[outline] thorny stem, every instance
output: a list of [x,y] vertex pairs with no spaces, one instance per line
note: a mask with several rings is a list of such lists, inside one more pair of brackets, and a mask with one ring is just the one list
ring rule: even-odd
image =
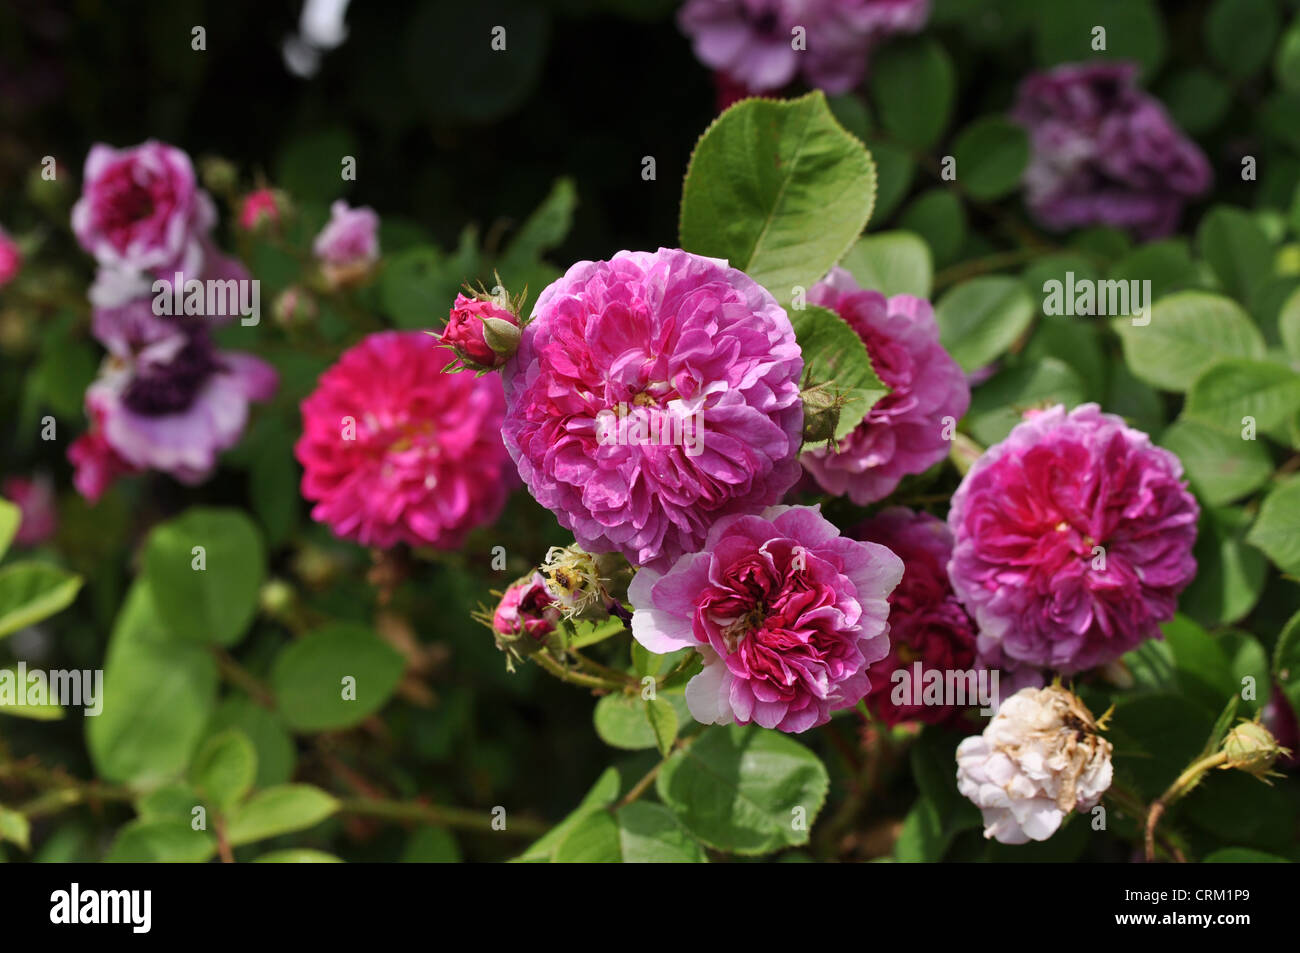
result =
[[625,680],[616,681],[605,677],[576,671],[565,667],[544,651],[531,655],[542,668],[555,677],[567,682],[594,690],[620,692],[625,691],[630,683]]
[[418,823],[466,830],[498,832],[523,837],[538,837],[550,830],[548,824],[530,817],[510,816],[505,827],[499,829],[494,826],[494,817],[486,812],[420,803],[374,798],[349,798],[340,801],[339,813],[397,821]]
[[626,806],[636,801],[645,793],[654,782],[663,767],[672,756],[678,752],[687,750],[693,741],[695,737],[679,739],[672,749],[639,780],[615,806],[615,810]]
[[258,704],[273,711],[275,707],[274,695],[267,685],[241,666],[227,651],[217,648],[214,652],[220,674],[227,681],[244,691]]
[[1220,751],[1198,760],[1185,769],[1163,794],[1152,803],[1147,815],[1145,837],[1146,860],[1153,863],[1155,857],[1155,830],[1163,814],[1168,807],[1193,789],[1207,771],[1227,762],[1227,752]]

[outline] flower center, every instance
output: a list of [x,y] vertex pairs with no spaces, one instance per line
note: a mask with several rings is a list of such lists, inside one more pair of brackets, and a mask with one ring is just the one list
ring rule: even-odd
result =
[[133,377],[122,395],[123,404],[135,413],[146,416],[161,416],[183,412],[191,406],[202,388],[213,374],[224,369],[210,345],[203,338],[192,338],[165,364],[148,364],[137,366]]

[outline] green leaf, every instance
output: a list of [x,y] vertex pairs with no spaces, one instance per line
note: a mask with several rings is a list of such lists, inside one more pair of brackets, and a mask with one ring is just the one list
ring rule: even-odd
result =
[[1180,600],[1180,609],[1208,626],[1216,626],[1238,620],[1250,612],[1261,596],[1268,576],[1268,565],[1263,555],[1245,543],[1245,535],[1251,523],[1251,516],[1244,510],[1235,508],[1219,509],[1206,508],[1202,512],[1198,534],[1193,553],[1197,563],[1196,582],[1184,591]]
[[1131,318],[1116,319],[1112,325],[1121,338],[1126,363],[1134,375],[1153,386],[1172,391],[1185,391],[1214,363],[1226,357],[1263,358],[1265,351],[1264,340],[1244,310],[1229,298],[1198,291],[1185,291],[1161,299],[1154,305],[1149,325],[1134,325]]
[[1142,796],[1156,798],[1169,786],[1200,751],[1212,728],[1220,704],[1210,709],[1177,693],[1152,692],[1118,699],[1107,736],[1114,746],[1113,760],[1117,776],[1128,779]]
[[1286,300],[1278,316],[1278,330],[1280,338],[1288,356],[1295,362],[1300,362],[1300,288],[1297,288]]
[[615,814],[602,809],[586,816],[570,831],[557,848],[553,861],[559,863],[707,863],[707,856],[702,846],[684,830],[670,812],[660,805],[638,801],[619,809]]
[[1265,497],[1258,516],[1247,537],[1247,541],[1262,550],[1282,572],[1292,576],[1300,576],[1300,477],[1292,477],[1279,485]]
[[935,264],[948,264],[956,259],[966,239],[967,225],[965,208],[958,197],[949,189],[935,188],[920,194],[900,215],[900,225],[903,229],[918,234],[930,248]]
[[1162,82],[1158,91],[1159,99],[1163,102],[1177,125],[1189,134],[1198,135],[1211,131],[1220,123],[1226,114],[1232,98],[1231,90],[1227,84],[1208,70],[1199,66],[1175,72]]
[[1196,239],[1198,249],[1214,270],[1227,294],[1243,302],[1248,301],[1252,295],[1271,275],[1273,254],[1271,244],[1254,218],[1246,212],[1230,206],[1215,206],[1202,220],[1198,228]]
[[279,716],[244,696],[233,695],[223,700],[214,713],[207,727],[210,737],[229,729],[237,729],[251,741],[254,747],[256,764],[255,786],[261,789],[286,783],[292,775],[296,757],[293,741]]
[[253,863],[344,863],[340,858],[332,854],[322,851],[304,848],[291,848],[282,850],[270,852],[255,859]]
[[[510,293],[517,294],[523,291],[523,286],[515,287],[517,274],[521,274],[534,265],[544,253],[558,246],[565,238],[570,230],[577,201],[576,190],[572,179],[562,178],[556,181],[547,197],[518,230],[497,265],[501,277]],[[535,300],[542,287],[530,288],[530,298]]]
[[1272,671],[1282,692],[1286,697],[1293,711],[1300,711],[1300,612],[1296,612],[1285,625],[1276,643],[1272,663]]
[[1146,280],[1151,281],[1150,294],[1146,297],[1147,303],[1152,303],[1176,292],[1200,287],[1201,273],[1192,257],[1187,241],[1180,238],[1156,242],[1140,246],[1115,263],[1109,274],[1109,279],[1121,281]]
[[227,836],[233,847],[312,827],[334,814],[340,804],[335,798],[315,787],[304,784],[288,784],[261,791],[230,813]]
[[1273,64],[1274,76],[1279,86],[1287,93],[1300,94],[1300,18],[1296,18],[1283,35],[1277,48]]
[[410,836],[403,851],[401,863],[460,863],[462,858],[455,836],[443,828],[424,825],[417,828]]
[[999,276],[981,276],[956,286],[939,299],[935,311],[943,345],[965,371],[970,372],[980,369],[1005,352],[1028,328],[1038,310],[1030,293],[1021,280]]
[[954,143],[953,154],[956,161],[957,181],[967,194],[978,201],[990,201],[1004,197],[1017,189],[1030,155],[1028,136],[1021,126],[1002,117],[986,117],[976,121],[965,128]]
[[2,558],[8,550],[21,522],[21,509],[16,505],[0,497],[0,558]]
[[689,832],[708,846],[744,855],[771,853],[784,847],[807,843],[810,829],[825,800],[830,780],[823,765],[811,751],[781,733],[733,725],[709,727],[684,749],[677,751],[666,761],[656,780],[658,796]]
[[241,800],[252,788],[256,775],[256,751],[248,737],[236,729],[229,729],[208,739],[200,749],[190,769],[190,780],[209,805],[220,812],[225,812]]
[[286,647],[277,658],[272,672],[271,681],[279,710],[292,730],[307,732],[335,730],[356,724],[383,707],[398,685],[405,670],[404,657],[366,627],[350,623],[331,623]]
[[1271,457],[1260,441],[1242,440],[1239,427],[1234,431],[1227,431],[1208,423],[1184,417],[1171,424],[1160,437],[1159,443],[1179,457],[1198,496],[1210,506],[1221,506],[1254,491],[1265,484],[1272,474],[1273,466]]
[[785,303],[791,300],[795,287],[809,288],[840,259],[860,234],[871,213],[875,192],[874,164],[862,144],[838,124],[819,90],[794,101],[744,100],[724,112],[703,134],[691,159],[683,191],[680,234],[683,248],[698,254],[724,259],[747,273]]
[[1272,854],[1247,848],[1233,847],[1217,849],[1203,858],[1201,863],[1291,863],[1285,858]]
[[193,830],[188,819],[166,818],[154,820],[135,820],[122,827],[104,861],[114,863],[204,863],[217,852],[214,838],[206,832]]
[[444,325],[457,293],[472,276],[463,274],[454,262],[449,262],[440,250],[431,246],[417,246],[397,253],[387,260],[379,282],[379,291],[384,309],[399,328],[438,330]]
[[825,308],[810,305],[789,313],[805,361],[801,393],[805,408],[805,438],[810,441],[833,439],[837,441],[851,433],[863,420],[872,406],[889,391],[876,375],[863,340],[839,315]]
[[145,573],[160,616],[175,638],[231,646],[240,640],[256,613],[259,590],[265,574],[265,551],[257,526],[239,510],[196,507],[154,528],[147,540],[144,557]]
[[341,177],[342,157],[358,155],[353,135],[343,128],[336,127],[286,139],[278,159],[274,181],[291,195],[309,197],[313,200],[327,202],[342,195],[347,182]]
[[[1037,61],[1044,66],[1088,60],[1099,57],[1139,61],[1145,76],[1155,75],[1165,58],[1167,43],[1163,20],[1155,4],[1148,0],[1091,0],[1087,4],[1049,3],[1037,5],[1038,25],[1035,48]],[[1104,27],[1106,44],[1103,51],[1093,50],[1095,27]]]
[[878,222],[885,222],[911,189],[918,165],[908,150],[890,141],[873,138],[865,141],[874,164],[877,186],[872,218]]
[[0,842],[8,841],[17,845],[25,852],[30,852],[30,826],[26,816],[16,811],[0,805]]
[[1185,616],[1177,616],[1161,628],[1172,651],[1177,673],[1178,683],[1185,697],[1195,700],[1208,710],[1217,713],[1229,698],[1236,697],[1239,687],[1234,682],[1226,653],[1215,638]]
[[551,860],[558,846],[584,818],[614,803],[620,794],[621,780],[618,771],[613,768],[606,768],[601,774],[575,810],[516,858],[514,862],[547,862]]
[[1235,430],[1239,433],[1246,425],[1245,417],[1253,417],[1258,430],[1270,432],[1287,424],[1300,409],[1300,375],[1282,365],[1269,362],[1236,358],[1223,360],[1211,366],[1198,376],[1189,391],[1184,413],[1189,418],[1196,419],[1228,432]]
[[81,577],[52,566],[25,562],[10,565],[0,570],[0,637],[6,636],[55,614],[73,602],[83,582]]
[[657,747],[661,755],[666,756],[672,748],[678,734],[678,717],[676,711],[670,703],[660,697],[645,701],[645,715],[652,728]]
[[1062,361],[1049,356],[1030,363],[1026,363],[999,373],[974,392],[970,409],[969,431],[984,447],[1002,441],[1022,419],[1025,411],[1045,403],[1062,403],[1069,409],[1085,400],[1085,386],[1078,374]]
[[194,817],[194,809],[201,806],[202,799],[198,792],[189,784],[180,780],[164,784],[140,796],[134,804],[140,820],[180,819],[190,822]]
[[[33,704],[33,699],[29,695],[21,705],[15,693],[12,701],[0,701],[0,714],[40,721],[60,721],[65,715],[64,709],[49,697],[47,692],[47,696]],[[16,692],[19,676],[16,666],[9,665],[0,667],[0,685],[7,681],[11,682]]]
[[862,237],[849,251],[840,262],[863,289],[875,290],[888,297],[899,294],[907,294],[922,298],[929,298],[933,274],[933,266],[929,248],[921,238],[909,232],[891,231]]
[[1232,77],[1240,79],[1255,73],[1267,64],[1280,26],[1279,17],[1274,0],[1217,0],[1204,20],[1204,39],[1211,57],[1222,70]]
[[195,643],[176,642],[158,615],[147,579],[139,578],[129,591],[110,637],[105,663],[103,713],[86,719],[87,744],[98,773],[107,780],[144,785],[174,777],[186,768],[213,707],[217,686],[216,663],[207,649]]
[[871,89],[882,125],[902,143],[917,148],[928,148],[938,141],[947,125],[953,106],[955,83],[955,71],[951,60],[941,44],[929,36],[892,42],[882,49],[873,61]]

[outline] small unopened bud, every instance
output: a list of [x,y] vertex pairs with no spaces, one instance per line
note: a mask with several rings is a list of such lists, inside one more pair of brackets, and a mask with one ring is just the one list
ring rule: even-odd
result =
[[451,366],[448,370],[468,369],[483,372],[501,368],[518,348],[521,332],[518,316],[502,303],[502,298],[484,294],[469,296],[458,294],[450,312],[447,324],[439,337],[440,344],[451,349],[459,360],[459,366]]
[[235,165],[221,157],[204,157],[200,162],[200,175],[204,185],[211,191],[223,195],[233,192],[238,182],[238,172]]
[[1230,731],[1224,741],[1222,749],[1227,758],[1224,768],[1242,770],[1267,783],[1267,776],[1277,774],[1271,770],[1279,757],[1289,755],[1290,751],[1280,745],[1268,729],[1257,721],[1244,721]]
[[293,606],[295,602],[295,594],[293,588],[286,581],[279,579],[271,579],[262,586],[259,595],[259,603],[262,610],[268,615],[274,618],[283,617]]
[[238,219],[240,227],[247,231],[257,231],[263,228],[274,228],[279,225],[286,202],[285,197],[279,191],[268,188],[260,188],[244,196],[241,202]]
[[274,317],[278,325],[287,329],[302,326],[315,320],[319,311],[315,300],[308,292],[297,286],[290,286],[277,297],[273,307]]

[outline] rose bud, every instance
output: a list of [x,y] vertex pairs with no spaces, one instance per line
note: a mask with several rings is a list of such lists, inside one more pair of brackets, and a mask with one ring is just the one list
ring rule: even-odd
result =
[[485,295],[466,296],[458,293],[446,325],[439,338],[439,343],[451,349],[462,365],[453,370],[469,369],[484,372],[502,367],[518,347],[521,331],[518,318],[512,311],[500,304],[498,299]]

